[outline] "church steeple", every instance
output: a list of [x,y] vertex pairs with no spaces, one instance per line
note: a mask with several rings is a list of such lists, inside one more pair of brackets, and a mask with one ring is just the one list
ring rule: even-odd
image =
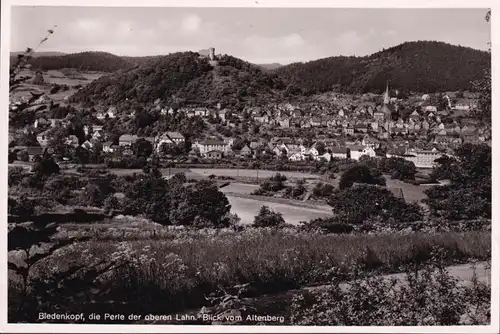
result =
[[391,120],[392,118],[392,112],[390,108],[389,109],[390,103],[389,90],[388,81],[386,84],[386,90],[384,94],[384,98],[382,110],[384,114],[385,119],[387,120]]
[[390,100],[389,94],[389,90],[388,81],[386,81],[386,90],[384,96],[384,104],[389,104]]

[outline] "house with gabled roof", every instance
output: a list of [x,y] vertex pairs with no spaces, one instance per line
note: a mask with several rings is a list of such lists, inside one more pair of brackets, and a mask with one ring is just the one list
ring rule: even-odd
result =
[[344,128],[344,133],[347,135],[354,135],[354,127],[350,126],[348,126]]
[[317,117],[311,117],[310,122],[309,122],[312,128],[313,127],[317,127],[321,126],[321,118]]
[[179,145],[185,142],[185,138],[181,133],[172,131],[168,131],[157,135],[154,140],[158,149],[164,144],[173,145]]
[[224,152],[219,150],[212,150],[202,153],[203,157],[207,159],[213,160],[217,160],[222,159],[223,155],[224,157]]
[[288,160],[291,161],[301,161],[305,160],[305,157],[303,153],[298,150],[288,151]]
[[269,123],[269,117],[266,112],[261,114],[257,115],[253,117],[253,120],[260,123]]
[[290,126],[290,119],[288,118],[283,118],[285,119],[280,119],[278,122],[280,127],[285,128],[289,128]]
[[230,146],[222,140],[214,139],[207,139],[205,140],[200,142],[196,142],[193,146],[197,147],[202,155],[208,152],[213,151],[219,151],[223,152],[228,151],[230,150]]
[[463,140],[464,143],[477,143],[479,140],[479,136],[475,127],[470,127],[464,126],[462,129],[461,136]]
[[50,130],[47,130],[42,132],[37,135],[37,140],[41,147],[45,147],[48,146],[49,143],[52,138]]
[[354,131],[360,133],[366,133],[368,132],[368,128],[366,124],[362,123],[356,123],[358,124],[354,125]]
[[425,112],[436,113],[437,113],[437,108],[436,106],[428,105],[426,106],[424,106],[423,109]]
[[366,147],[370,147],[374,149],[377,149],[380,145],[380,141],[377,139],[373,138],[369,136],[365,136],[362,141],[362,145]]
[[116,145],[113,145],[113,142],[109,141],[104,143],[103,144],[103,152],[106,153],[111,153],[115,152],[117,148]]
[[138,136],[129,134],[124,134],[119,137],[119,146],[130,146],[135,143],[138,139]]
[[65,144],[74,148],[78,147],[79,145],[79,140],[77,136],[73,135],[69,135],[65,140]]
[[223,110],[218,110],[217,113],[218,117],[224,122],[226,121],[226,117],[229,111],[228,109],[221,109]]
[[86,150],[91,150],[94,146],[92,142],[88,140],[85,141],[85,142],[80,145],[80,147],[84,148]]
[[418,110],[414,110],[409,116],[409,118],[415,121],[420,119],[421,115],[416,111]]
[[244,145],[242,149],[239,152],[239,156],[242,157],[251,157],[253,154],[252,150],[248,145]]
[[347,147],[343,147],[333,146],[335,147],[331,147],[329,150],[330,153],[332,158],[336,158],[347,159],[349,154],[349,149],[345,148]]
[[208,117],[210,114],[210,110],[208,108],[204,107],[198,107],[194,109],[194,116],[204,117]]

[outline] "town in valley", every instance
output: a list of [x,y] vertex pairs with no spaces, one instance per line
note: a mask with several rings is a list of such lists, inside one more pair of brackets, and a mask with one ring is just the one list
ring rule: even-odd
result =
[[[67,7],[62,21],[75,36],[67,34],[61,25],[29,33],[43,36],[39,45],[27,45],[34,39],[14,24],[10,60],[8,178],[9,323],[71,323],[71,317],[37,315],[70,314],[82,323],[235,325],[384,326],[488,325],[491,321],[491,195],[492,187],[491,54],[488,50],[490,11],[477,9],[420,9],[442,34],[442,41],[429,40],[430,29],[414,22],[411,9],[304,9],[276,8],[265,13],[239,8],[138,8],[148,22],[127,8]],[[373,23],[359,43],[350,42],[354,29],[336,37],[329,14],[335,16],[338,27],[351,25],[341,17],[363,17]],[[60,16],[61,7],[13,8],[16,20]],[[342,49],[350,46],[355,56],[337,55],[330,44]],[[442,24],[443,15],[465,26],[454,29]],[[298,20],[310,11],[317,20]],[[137,44],[127,50],[127,35]],[[387,30],[392,21],[401,23]]]

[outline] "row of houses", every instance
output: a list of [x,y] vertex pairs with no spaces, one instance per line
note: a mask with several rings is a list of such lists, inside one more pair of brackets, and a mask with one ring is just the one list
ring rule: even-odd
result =
[[[252,142],[236,152],[232,148],[234,140],[230,139],[221,140],[217,139],[208,139],[196,142],[192,145],[193,151],[197,151],[202,156],[209,159],[220,159],[227,156],[255,157],[259,151],[292,161],[315,160],[322,160],[329,161],[334,158],[359,160],[364,155],[371,157],[379,156],[377,150],[380,146],[380,141],[367,135],[360,142],[348,143],[344,145],[334,139],[320,141],[324,145],[321,155],[318,147],[320,140],[309,147],[303,144],[301,140],[289,138],[275,138],[269,142]],[[400,157],[412,162],[419,168],[432,168],[435,160],[444,154],[436,149],[428,150],[403,148],[388,151],[386,157]],[[141,138],[151,142],[155,150],[159,152],[161,145],[179,145],[185,142],[184,136],[177,132],[166,132],[154,137],[145,137]],[[110,153],[119,151],[127,155],[131,147],[140,137],[128,134],[120,136],[118,146],[110,142],[104,142],[102,146],[103,152]],[[66,138],[65,144],[75,148],[79,146],[91,150],[99,140],[95,137],[79,145],[77,136],[71,135]],[[93,133],[97,138],[102,130],[97,127]],[[41,145],[39,150],[43,150],[48,145]],[[42,143],[47,138],[39,139]]]
[[[215,117],[219,117],[222,121],[226,122],[226,116],[230,109],[219,109],[219,108],[215,110],[204,107],[184,107],[177,110],[177,114],[178,113],[184,114],[187,118],[191,118],[197,116],[202,118]],[[176,113],[176,111],[172,108],[161,108],[160,114],[165,115],[172,115]]]

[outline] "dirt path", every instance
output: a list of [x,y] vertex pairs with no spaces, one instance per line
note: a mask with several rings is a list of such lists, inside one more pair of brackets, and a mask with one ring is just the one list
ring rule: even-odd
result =
[[[465,284],[470,284],[473,276],[473,269],[471,268],[471,264],[463,264],[459,265],[447,267],[449,274],[457,278],[457,279]],[[487,269],[486,262],[477,262],[476,265],[476,272],[477,278],[479,282],[487,284],[491,284],[491,270]],[[379,277],[382,279],[397,279],[399,282],[404,283],[406,282],[406,273],[397,273],[393,274],[383,275]],[[306,287],[305,290],[312,291],[316,291],[327,288],[329,285],[320,285],[322,286],[310,287]],[[345,283],[346,284],[340,284],[341,288],[348,288],[349,284]]]

